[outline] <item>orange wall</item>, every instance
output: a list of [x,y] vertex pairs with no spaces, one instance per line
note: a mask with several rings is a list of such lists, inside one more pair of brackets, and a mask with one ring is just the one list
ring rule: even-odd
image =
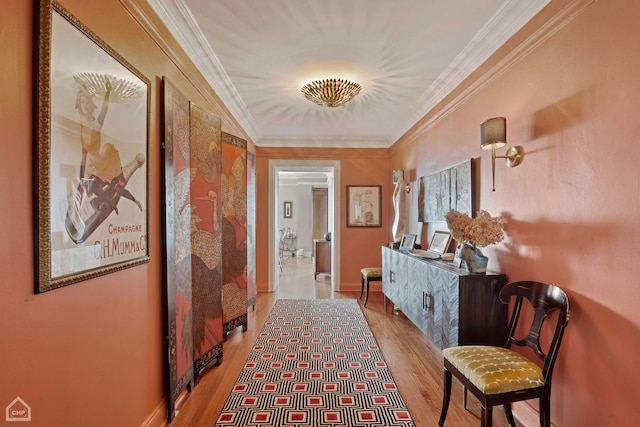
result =
[[[416,168],[418,177],[470,158],[476,158],[479,208],[507,217],[507,239],[501,244],[486,248],[491,268],[508,274],[510,280],[532,279],[555,283],[568,291],[571,299],[571,318],[556,367],[552,396],[552,420],[556,426],[637,426],[640,410],[636,400],[640,393],[640,374],[636,368],[640,344],[640,286],[635,256],[640,249],[640,143],[640,123],[635,116],[640,109],[640,50],[640,30],[636,22],[640,12],[640,1],[595,1],[557,32],[549,34],[519,59],[498,54],[482,68],[492,76],[483,83],[480,72],[465,84],[469,89],[449,97],[448,113],[426,119],[392,148],[391,167]],[[493,116],[506,116],[508,144],[524,146],[525,162],[511,170],[498,158],[496,166],[496,192],[491,192],[491,155],[479,149],[479,123]],[[516,36],[511,45],[532,40],[531,27]],[[544,13],[557,12],[569,2],[552,4]]]
[[32,408],[32,421],[27,425],[52,427],[61,426],[138,426],[155,415],[159,420],[164,417],[163,313],[160,113],[161,77],[166,76],[191,100],[223,117],[223,131],[247,138],[192,65],[181,56],[168,57],[163,51],[180,52],[161,29],[158,43],[150,38],[148,28],[143,29],[126,9],[132,5],[126,0],[66,0],[61,3],[81,21],[151,80],[151,116],[149,146],[149,263],[34,296],[34,282],[32,176],[32,100],[33,2],[20,0],[3,0],[0,15],[0,39],[2,99],[0,103],[0,118],[2,133],[0,140],[0,181],[2,185],[2,204],[0,208],[0,269],[2,280],[0,287],[0,407],[4,424],[4,407],[19,396]]
[[[344,227],[345,206],[341,208],[342,282],[358,284],[359,272],[349,266],[379,263],[379,245],[390,240],[391,209],[390,169],[399,168],[409,171],[412,179],[472,157],[476,157],[479,207],[508,217],[508,240],[487,250],[491,268],[506,272],[511,279],[536,279],[554,282],[568,290],[572,301],[572,317],[558,363],[553,392],[552,417],[557,426],[633,425],[640,416],[634,397],[640,395],[640,376],[634,366],[640,346],[640,291],[633,256],[640,248],[640,194],[637,168],[640,163],[639,128],[634,116],[640,110],[638,70],[640,66],[636,17],[640,15],[640,4],[634,0],[587,1],[554,0],[540,15],[547,18],[567,5],[586,4],[590,7],[551,35],[533,40],[531,51],[515,57],[504,56],[531,35],[537,21],[528,26],[441,106],[447,114],[428,116],[390,150],[259,150],[257,154],[257,270],[259,286],[266,284],[268,159],[313,158],[342,160],[340,197],[344,200],[346,185],[382,184],[383,216],[390,221],[379,229],[352,229]],[[163,29],[152,28],[157,18],[140,26],[129,0],[66,0],[61,3],[152,81],[149,163],[150,263],[39,295],[33,295],[32,154],[32,1],[3,0],[0,20],[1,83],[0,120],[2,127],[0,170],[3,200],[0,210],[0,273],[0,409],[20,395],[33,409],[32,426],[138,426],[155,414],[162,419],[163,357],[160,132],[160,76],[166,75],[188,98],[222,116],[224,131],[246,138],[242,130]],[[497,115],[507,116],[509,143],[523,145],[527,153],[523,165],[509,170],[498,161],[495,193],[490,192],[490,157],[479,149],[479,122]],[[411,227],[421,233],[415,216],[415,190],[411,195]],[[495,72],[484,84],[480,83],[485,72]]]

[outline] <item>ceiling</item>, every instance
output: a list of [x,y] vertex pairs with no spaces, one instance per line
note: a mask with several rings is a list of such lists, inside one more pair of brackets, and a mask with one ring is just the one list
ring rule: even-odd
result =
[[[147,0],[255,144],[259,146],[338,147],[389,147],[547,4],[550,0],[194,0]],[[358,82],[362,87],[361,93],[345,106],[332,108],[318,106],[305,99],[299,91],[303,84],[319,78],[347,78]]]

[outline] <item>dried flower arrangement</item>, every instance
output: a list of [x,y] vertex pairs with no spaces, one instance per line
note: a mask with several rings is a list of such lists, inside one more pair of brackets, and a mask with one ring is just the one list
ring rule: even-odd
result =
[[468,243],[474,246],[483,247],[501,242],[504,237],[504,229],[503,231],[504,222],[502,218],[498,217],[492,217],[487,211],[483,210],[478,211],[476,217],[472,218],[455,210],[450,210],[445,216],[446,221],[452,236],[455,240],[461,243]]

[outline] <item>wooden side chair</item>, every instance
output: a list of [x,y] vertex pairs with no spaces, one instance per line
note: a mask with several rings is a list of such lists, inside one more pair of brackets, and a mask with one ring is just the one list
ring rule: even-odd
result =
[[[442,409],[438,425],[443,427],[447,413],[451,394],[452,374],[463,384],[463,405],[466,409],[466,395],[468,389],[482,404],[481,427],[488,427],[492,426],[492,410],[494,406],[503,405],[509,425],[515,427],[515,423],[511,409],[512,402],[538,398],[539,402],[541,427],[550,427],[550,398],[552,373],[564,331],[570,317],[569,300],[565,292],[555,285],[531,281],[511,282],[503,288],[500,294],[501,301],[507,305],[514,296],[515,303],[508,329],[508,336],[504,347],[475,345],[452,347],[443,350],[444,362],[444,385]],[[533,308],[533,319],[526,336],[521,339],[516,338],[523,302],[526,298]],[[558,309],[553,338],[542,350],[539,338],[542,326],[549,314]],[[527,347],[531,349],[540,362],[536,363],[510,349],[512,345]]]
[[365,308],[368,301],[369,293],[370,282],[375,281],[382,281],[382,267],[371,267],[367,268],[361,268],[362,281],[361,288],[361,293],[359,299],[363,299],[362,298],[366,283],[366,295],[365,300],[363,305]]

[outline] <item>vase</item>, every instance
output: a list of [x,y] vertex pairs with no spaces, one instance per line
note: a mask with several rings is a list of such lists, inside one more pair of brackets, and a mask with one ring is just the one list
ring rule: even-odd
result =
[[484,256],[480,249],[469,243],[465,243],[460,250],[460,258],[465,261],[465,265],[467,270],[472,273],[486,273],[487,266],[488,262],[488,257]]

